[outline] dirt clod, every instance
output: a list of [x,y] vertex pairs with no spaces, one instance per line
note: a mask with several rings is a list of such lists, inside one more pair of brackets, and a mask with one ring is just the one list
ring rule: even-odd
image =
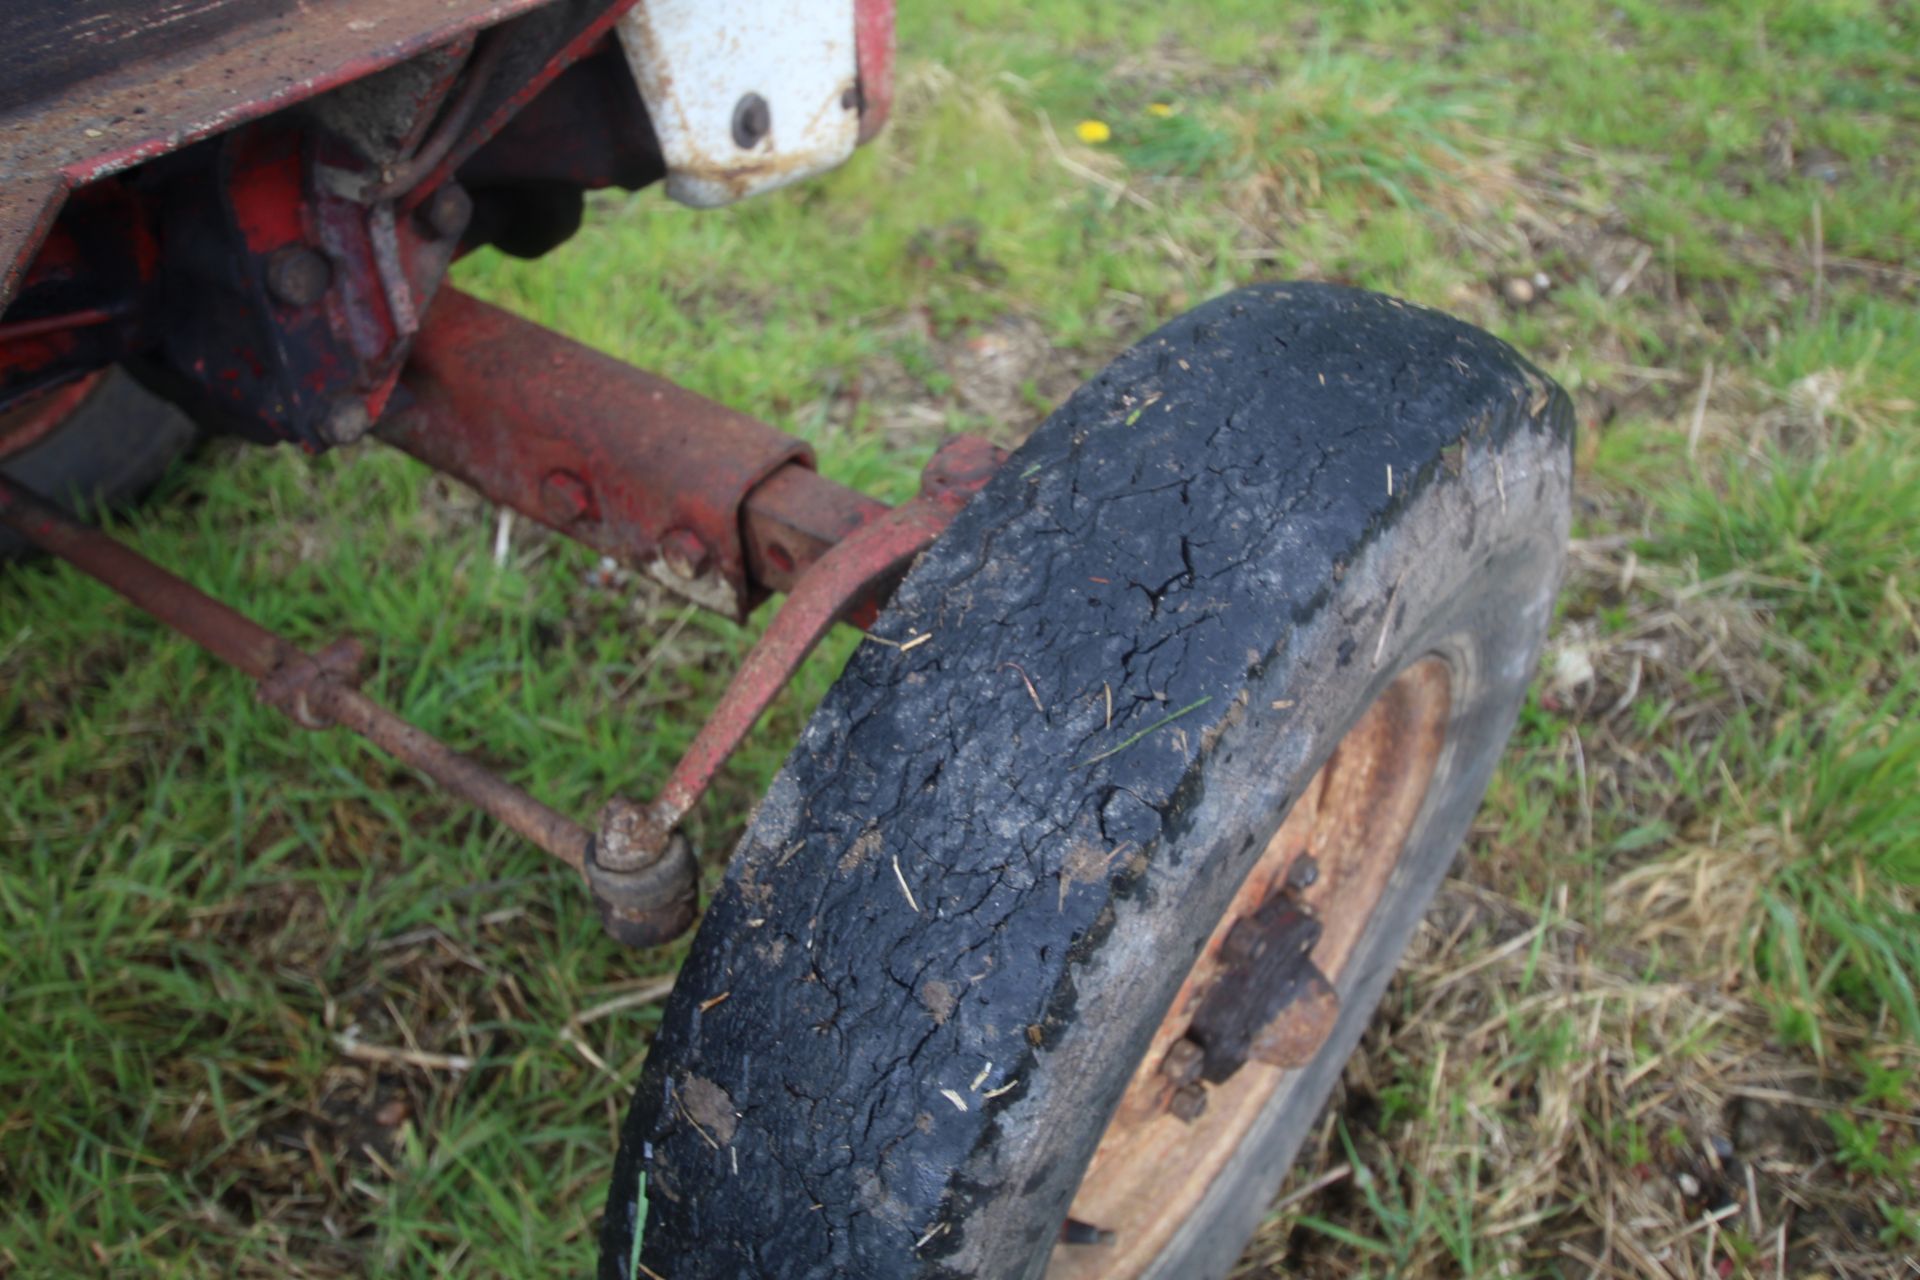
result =
[[738,1128],[738,1118],[732,1098],[722,1087],[702,1077],[692,1075],[681,1087],[681,1102],[688,1116],[722,1146],[730,1144]]
[[837,864],[838,871],[843,874],[853,871],[857,868],[870,856],[881,849],[883,841],[878,828],[870,827],[852,842]]
[[935,1025],[944,1025],[956,1007],[957,999],[951,988],[946,982],[935,979],[924,982],[918,993],[919,1000],[932,1017]]

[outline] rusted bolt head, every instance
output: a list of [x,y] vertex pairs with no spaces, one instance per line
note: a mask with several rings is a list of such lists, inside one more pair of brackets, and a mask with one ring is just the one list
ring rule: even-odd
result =
[[1243,917],[1234,923],[1223,940],[1220,949],[1220,959],[1231,965],[1243,965],[1253,963],[1267,948],[1268,940],[1252,917]]
[[421,204],[416,211],[420,224],[429,234],[439,239],[454,239],[465,231],[472,215],[472,201],[468,194],[456,183],[448,182],[440,187]]
[[1005,461],[1006,451],[979,437],[959,434],[942,443],[923,469],[921,479],[921,494],[938,499],[956,510],[986,483]]
[[586,482],[579,476],[570,471],[558,469],[549,472],[543,477],[540,488],[541,506],[547,520],[557,528],[565,528],[586,515],[591,504],[591,494]]
[[703,574],[711,563],[711,553],[692,531],[682,528],[669,531],[661,541],[662,556],[669,571],[679,578],[691,580]]
[[1168,1104],[1168,1111],[1182,1122],[1191,1123],[1206,1111],[1207,1097],[1205,1086],[1193,1082],[1173,1092]]
[[602,808],[595,844],[595,861],[603,868],[615,871],[639,871],[654,865],[669,852],[674,831],[671,821],[658,809],[616,797]]
[[1170,1047],[1162,1061],[1160,1069],[1176,1086],[1187,1086],[1198,1080],[1204,1066],[1205,1056],[1203,1048],[1192,1039],[1182,1038]]
[[1317,882],[1319,874],[1317,862],[1310,853],[1303,851],[1296,858],[1290,866],[1286,875],[1284,889],[1290,892],[1300,892]]
[[770,106],[762,96],[756,93],[748,93],[740,99],[735,108],[732,124],[732,135],[737,146],[743,150],[752,149],[766,138],[771,128],[771,117]]
[[265,268],[266,285],[273,298],[284,305],[295,307],[311,306],[323,297],[331,282],[331,267],[326,257],[312,248],[301,245],[292,245],[276,250],[268,257]]
[[1300,1069],[1310,1063],[1330,1036],[1338,1019],[1340,1004],[1336,991],[1316,970],[1303,987],[1298,996],[1254,1037],[1249,1047],[1249,1057],[1280,1069]]

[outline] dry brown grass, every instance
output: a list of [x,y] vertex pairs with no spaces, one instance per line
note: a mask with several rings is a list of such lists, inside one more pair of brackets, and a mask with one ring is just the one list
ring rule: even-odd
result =
[[[1479,1274],[1646,1276],[1912,1275],[1912,1263],[1879,1241],[1879,1223],[1860,1214],[1861,1189],[1838,1169],[1824,1114],[1845,1104],[1858,1081],[1779,1045],[1769,1014],[1738,991],[1737,966],[1714,981],[1661,979],[1646,951],[1610,948],[1558,909],[1544,918],[1469,882],[1447,886],[1294,1179],[1300,1185],[1353,1159],[1376,1181],[1391,1179],[1433,1214],[1470,1213]],[[1302,1213],[1352,1223],[1363,1198],[1346,1178],[1300,1203],[1267,1227],[1239,1275],[1361,1275],[1371,1258],[1297,1222]],[[1343,1120],[1374,1111],[1388,1079],[1424,1081],[1426,1114],[1362,1134],[1350,1156],[1339,1138]],[[1691,904],[1723,897],[1745,872],[1730,861],[1681,859],[1670,865],[1658,893]],[[1436,1229],[1419,1235],[1395,1262],[1403,1274],[1460,1274],[1457,1244]],[[1864,1026],[1828,1025],[1831,1052],[1913,1056],[1908,1048],[1887,1048]],[[1622,1164],[1617,1133],[1631,1129],[1647,1135],[1647,1159]],[[1609,904],[1628,913],[1660,877],[1643,876]],[[1907,1111],[1895,1123],[1920,1123]]]
[[[1795,824],[1790,759],[1777,775],[1737,775],[1723,763],[1700,779],[1676,778],[1675,757],[1705,760],[1736,716],[1780,717],[1796,688],[1817,684],[1818,658],[1781,626],[1775,582],[1743,569],[1704,578],[1696,563],[1644,562],[1634,549],[1659,519],[1644,489],[1589,483],[1583,498],[1590,535],[1572,544],[1564,616],[1551,641],[1541,707],[1562,718],[1552,769],[1572,782],[1539,828],[1515,833],[1497,811],[1527,791],[1498,788],[1279,1203],[1236,1275],[1335,1277],[1363,1274],[1642,1277],[1914,1276],[1915,1247],[1888,1235],[1880,1206],[1905,1204],[1905,1177],[1850,1164],[1832,1119],[1881,1128],[1895,1168],[1920,1142],[1920,1052],[1888,1019],[1855,1016],[1834,1001],[1796,1006],[1812,1025],[1783,1039],[1780,988],[1756,981],[1755,954],[1774,884],[1812,857],[1867,894],[1865,870]],[[1774,395],[1739,377],[1723,378],[1707,413],[1677,394],[1667,440],[1709,469],[1827,455],[1845,439],[1886,429],[1887,402],[1863,395],[1860,371],[1832,370]],[[1596,841],[1596,812],[1641,823],[1645,840]],[[1912,611],[1891,580],[1883,611],[1893,624]],[[1876,881],[1892,912],[1913,911],[1910,894]],[[1867,1104],[1869,1068],[1899,1081]],[[1589,391],[1585,405],[1597,418],[1606,399]]]

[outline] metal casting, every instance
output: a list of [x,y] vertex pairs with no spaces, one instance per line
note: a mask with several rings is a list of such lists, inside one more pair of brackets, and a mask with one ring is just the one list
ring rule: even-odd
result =
[[855,0],[737,0],[722,6],[695,0],[640,0],[622,18],[617,31],[653,123],[667,170],[666,189],[671,198],[696,207],[716,207],[832,169],[845,161],[859,143],[861,127]]
[[1223,971],[1195,1014],[1188,1035],[1206,1050],[1202,1078],[1215,1085],[1229,1078],[1250,1059],[1252,1043],[1259,1031],[1289,1006],[1326,983],[1309,957],[1323,930],[1318,920],[1294,903],[1275,898],[1235,925],[1222,949]]

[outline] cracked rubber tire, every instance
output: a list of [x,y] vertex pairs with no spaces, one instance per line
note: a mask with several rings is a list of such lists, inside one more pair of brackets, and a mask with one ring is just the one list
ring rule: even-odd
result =
[[[1176,321],[1124,355],[1047,420],[911,572],[875,631],[896,644],[863,644],[814,716],[748,827],[679,979],[629,1113],[603,1230],[602,1276],[722,1277],[1148,1275],[1187,1279],[1225,1274],[1257,1225],[1466,831],[1519,709],[1550,618],[1567,526],[1571,430],[1566,398],[1500,341],[1442,315],[1343,287],[1292,285],[1242,289]],[[1055,1245],[1092,1155],[1138,1069],[1146,1080],[1189,971],[1196,974],[1295,804],[1324,803],[1336,744],[1365,730],[1390,761],[1410,736],[1368,715],[1417,679],[1428,690],[1426,739],[1379,885],[1348,902],[1336,891],[1319,909],[1358,923],[1344,962],[1330,970],[1340,1010],[1305,1062],[1272,1078],[1144,1264],[1106,1265],[1103,1245]],[[1127,1242],[1130,1222],[1097,1221]]]
[[[198,438],[195,426],[179,411],[144,388],[123,370],[107,368],[65,421],[34,446],[0,461],[0,472],[70,510],[86,511],[127,506],[142,497]],[[12,529],[0,527],[0,562],[20,557],[31,549]]]

